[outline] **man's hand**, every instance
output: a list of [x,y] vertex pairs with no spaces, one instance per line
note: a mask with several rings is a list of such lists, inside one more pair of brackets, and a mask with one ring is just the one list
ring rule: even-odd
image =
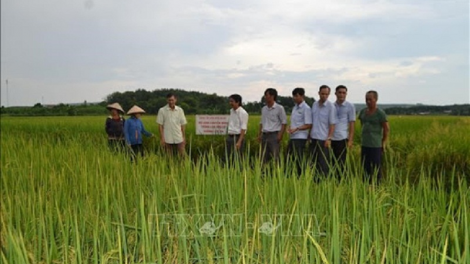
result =
[[326,148],[330,148],[331,146],[331,139],[327,139],[325,142],[324,147]]
[[289,134],[292,134],[300,130],[297,128],[291,129],[293,128],[290,128],[287,130]]
[[242,144],[240,143],[242,142],[237,142],[235,146],[238,151],[240,149]]

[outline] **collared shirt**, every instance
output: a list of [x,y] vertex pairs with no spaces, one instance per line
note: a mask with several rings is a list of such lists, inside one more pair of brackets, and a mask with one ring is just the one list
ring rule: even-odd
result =
[[262,132],[276,132],[281,130],[282,126],[283,125],[287,124],[287,117],[283,106],[275,102],[272,107],[268,107],[266,104],[262,109],[262,115],[260,123],[262,126]]
[[230,113],[228,125],[228,134],[232,135],[237,135],[241,133],[241,130],[247,130],[248,119],[249,115],[248,114],[243,107],[239,106],[235,111],[232,107],[232,109],[230,109]]
[[348,138],[349,132],[349,123],[355,121],[356,119],[355,106],[351,103],[347,101],[345,101],[341,104],[336,103],[338,102],[333,103],[336,109],[337,117],[337,122],[335,126],[335,130],[332,139],[335,140],[343,140]]
[[182,126],[187,124],[187,123],[183,109],[178,106],[175,106],[175,109],[172,109],[167,105],[161,108],[160,108],[158,112],[156,121],[159,125],[163,125],[163,128],[165,143],[170,144],[178,144],[183,142],[183,135],[181,129]]
[[[292,110],[290,128],[293,129],[297,128],[306,124],[312,124],[312,116],[311,109],[303,100],[303,102],[297,105],[296,104]],[[307,139],[308,137],[309,131],[307,130],[299,130],[290,135],[290,139]]]
[[337,119],[336,114],[336,110],[332,102],[326,100],[321,106],[319,101],[315,101],[312,107],[312,121],[313,121],[311,130],[310,135],[312,139],[322,140],[326,140],[328,138],[329,126],[337,123]]

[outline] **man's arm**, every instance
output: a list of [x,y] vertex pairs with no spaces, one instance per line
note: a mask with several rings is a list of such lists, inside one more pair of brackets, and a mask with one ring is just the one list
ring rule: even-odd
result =
[[181,143],[186,144],[185,131],[185,126],[187,125],[183,124],[185,125],[181,125],[181,133],[182,131],[183,142]]
[[348,131],[349,129],[348,138],[348,147],[352,147],[353,143],[354,134],[355,130],[355,121],[351,121],[350,123],[349,121],[349,127]]
[[281,126],[281,130],[278,132],[277,141],[280,142],[282,141],[282,138],[285,132],[286,128],[286,124],[282,124]]
[[164,126],[160,124],[159,124],[160,140],[160,144],[163,145],[165,144],[164,130]]
[[328,148],[331,146],[331,139],[333,135],[335,128],[335,124],[330,124],[329,127],[328,136],[325,142],[325,147]]
[[382,148],[384,152],[386,145],[388,139],[390,127],[389,129],[389,123],[387,122],[383,122],[382,125],[383,130],[382,143]]
[[247,130],[241,129],[239,138],[238,139],[236,144],[236,148],[239,149],[240,149],[243,141],[245,137],[246,131]]
[[263,124],[260,123],[259,126],[258,137],[258,141],[262,142],[261,141],[261,137],[263,134]]

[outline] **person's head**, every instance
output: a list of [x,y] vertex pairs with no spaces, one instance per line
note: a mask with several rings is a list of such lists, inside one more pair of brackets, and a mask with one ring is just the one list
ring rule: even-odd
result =
[[111,117],[112,116],[118,116],[120,114],[118,110],[113,108],[108,109],[110,110]]
[[292,91],[292,93],[293,99],[295,103],[296,104],[298,105],[304,101],[305,92],[304,88],[298,87]]
[[324,103],[328,99],[330,92],[330,87],[326,85],[321,85],[319,88],[319,92],[318,92],[320,99],[319,98],[320,103]]
[[119,103],[115,103],[107,105],[107,108],[110,112],[111,116],[119,116],[120,114],[124,114],[124,111]]
[[267,88],[264,93],[264,96],[267,104],[270,104],[274,103],[277,99],[277,94],[278,94],[276,89],[272,88]]
[[176,104],[177,100],[177,99],[176,95],[172,93],[168,93],[166,97],[167,98],[167,102],[170,108],[174,108]]
[[142,114],[140,113],[136,113],[131,115],[133,116],[133,117],[138,119],[141,118]]
[[338,102],[342,103],[343,102],[346,100],[347,92],[347,87],[343,85],[340,85],[336,87],[335,94]]
[[233,109],[237,109],[238,107],[242,105],[242,97],[238,94],[233,94],[229,96],[229,103]]
[[377,91],[371,90],[367,92],[365,97],[366,101],[366,104],[368,108],[375,108],[377,103],[378,98],[378,94]]

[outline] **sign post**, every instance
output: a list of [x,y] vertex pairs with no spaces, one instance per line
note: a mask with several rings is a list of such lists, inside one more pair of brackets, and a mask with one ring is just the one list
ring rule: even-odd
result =
[[229,115],[196,115],[196,135],[226,135],[227,133],[227,129],[229,117]]

